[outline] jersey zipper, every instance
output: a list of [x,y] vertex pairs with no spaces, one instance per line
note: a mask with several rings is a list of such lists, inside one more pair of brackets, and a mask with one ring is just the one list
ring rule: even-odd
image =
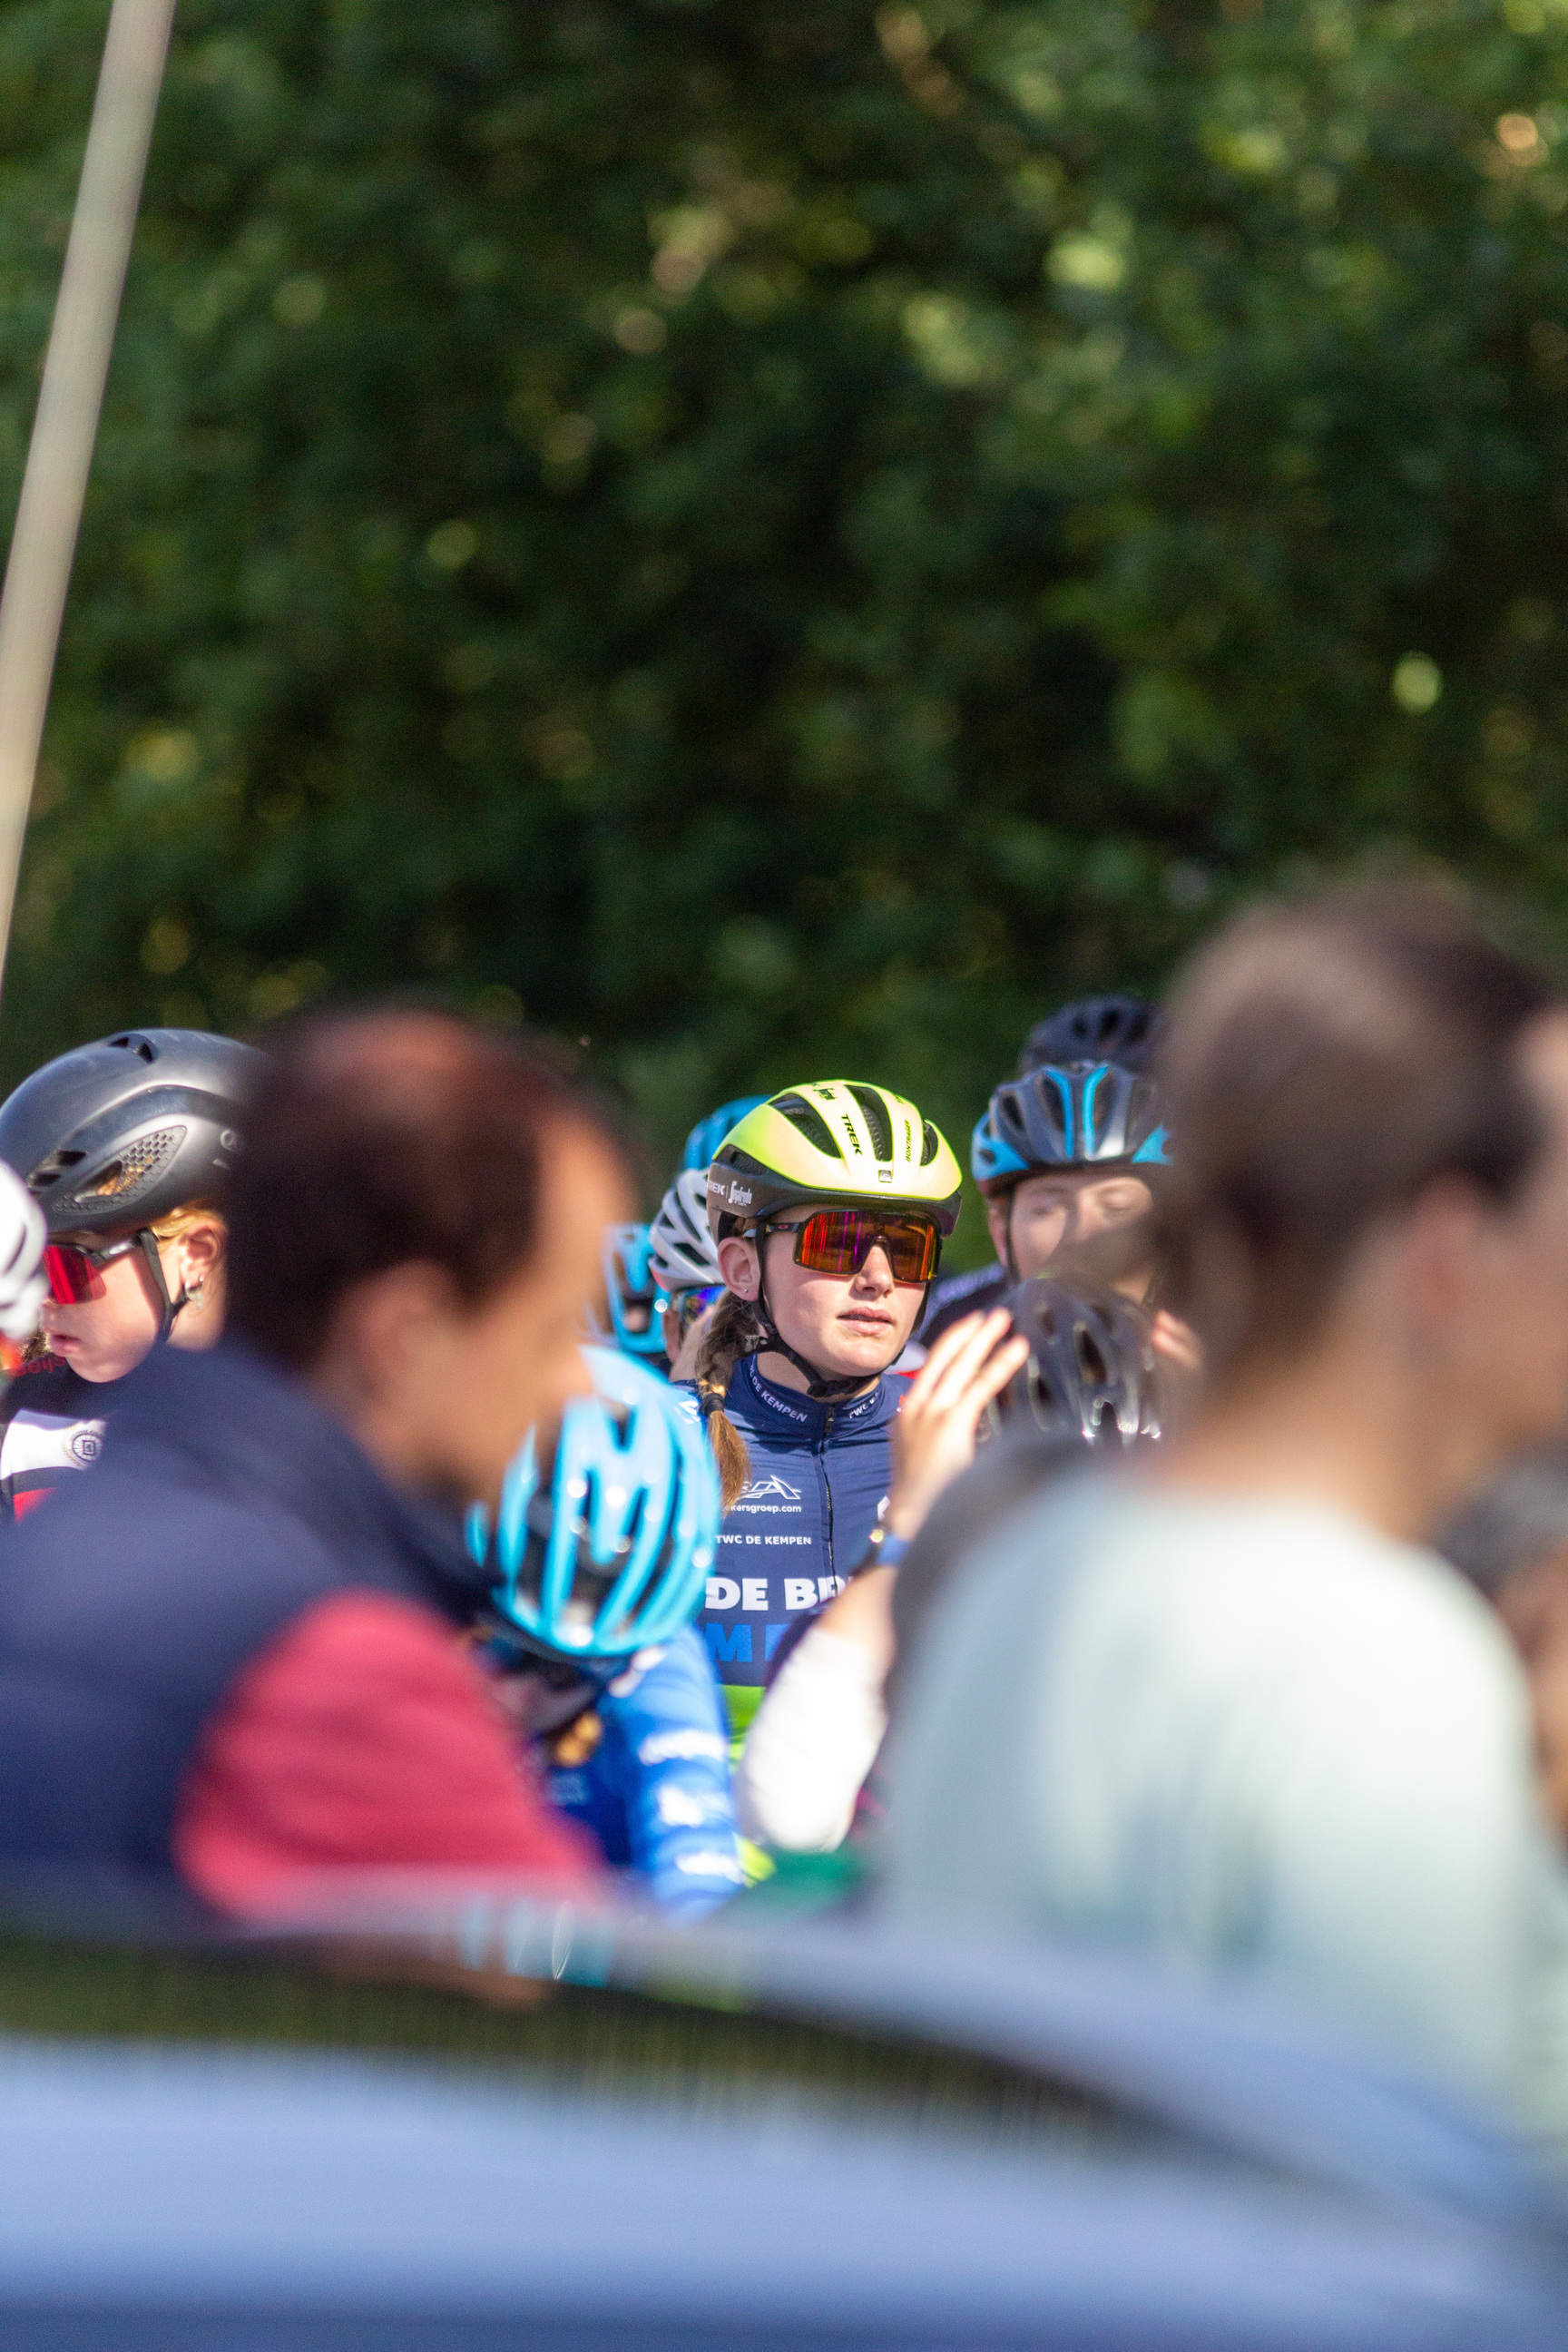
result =
[[826,1496],[826,1550],[829,1578],[837,1583],[834,1552],[834,1512],[831,1482],[826,1469],[826,1455],[836,1408],[828,1407],[819,1444],[822,1459],[821,1472]]

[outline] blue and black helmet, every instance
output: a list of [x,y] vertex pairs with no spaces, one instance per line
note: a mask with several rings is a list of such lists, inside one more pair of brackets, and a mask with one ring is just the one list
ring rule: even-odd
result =
[[973,1129],[970,1160],[972,1176],[984,1191],[988,1186],[1010,1181],[1027,1173],[1027,1163],[1020,1159],[995,1135],[989,1105]]
[[1156,1085],[1148,1066],[1166,1024],[1162,1009],[1131,994],[1110,994],[1073,1001],[1035,1026],[1020,1054],[1020,1076],[999,1086],[973,1133],[971,1171],[983,1191],[997,1191],[1044,1170],[1119,1163],[1147,1169],[1169,1167],[1171,1156]]
[[973,1134],[972,1171],[984,1189],[1011,1183],[1025,1175],[1058,1168],[1076,1168],[1113,1163],[1147,1170],[1169,1167],[1172,1159],[1157,1087],[1152,1078],[1110,1061],[1085,1065],[1047,1065],[998,1087]]
[[760,1095],[734,1098],[696,1123],[687,1138],[680,1162],[680,1170],[706,1169],[710,1165],[721,1145],[741,1120],[768,1098]]
[[595,1391],[567,1405],[552,1451],[542,1460],[531,1432],[508,1472],[494,1528],[482,1507],[469,1513],[467,1532],[471,1555],[493,1570],[492,1605],[507,1632],[544,1659],[591,1670],[618,1664],[647,1647],[668,1643],[694,1616],[714,1560],[721,1509],[718,1476],[700,1422],[660,1380],[612,1349],[590,1346],[582,1349]]

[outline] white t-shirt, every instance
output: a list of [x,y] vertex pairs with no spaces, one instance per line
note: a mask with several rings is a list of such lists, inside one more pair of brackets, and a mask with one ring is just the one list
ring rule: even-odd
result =
[[1568,2080],[1551,2027],[1564,1974],[1564,1876],[1534,1796],[1528,1696],[1515,1655],[1490,1609],[1446,1563],[1329,1509],[1282,1502],[1221,1502],[1091,1475],[1025,1507],[953,1577],[925,1629],[896,1733],[886,1864],[889,1904],[907,1919],[1090,1939],[1279,1993],[1420,2064],[1568,2126]]
[[736,1813],[743,1835],[761,1844],[792,1852],[823,1853],[837,1850],[849,1832],[858,1792],[875,1761],[888,1721],[883,1692],[887,1662],[858,1641],[842,1638],[819,1621],[809,1627],[769,1688],[746,1737],[734,1779]]

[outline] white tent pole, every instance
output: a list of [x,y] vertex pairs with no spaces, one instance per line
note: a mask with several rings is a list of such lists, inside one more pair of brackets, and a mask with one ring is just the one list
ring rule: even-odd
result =
[[0,604],[0,974],[9,940],[17,878],[68,586],[172,24],[174,0],[113,0]]

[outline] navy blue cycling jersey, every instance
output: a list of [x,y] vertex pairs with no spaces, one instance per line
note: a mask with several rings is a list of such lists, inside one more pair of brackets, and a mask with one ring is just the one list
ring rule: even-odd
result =
[[728,1766],[728,1739],[721,1697],[706,1647],[693,1628],[686,1628],[666,1647],[633,1663],[600,1696],[595,1706],[603,1728],[600,1743],[584,1766],[552,1768],[545,1780],[552,1802],[588,1828],[610,1865],[637,1873],[660,1907],[674,1916],[699,1916],[735,1893],[742,1882]]
[[775,1652],[791,1626],[831,1599],[862,1559],[885,1504],[891,1474],[890,1428],[908,1384],[903,1375],[884,1374],[865,1395],[833,1405],[765,1381],[750,1355],[737,1362],[729,1382],[724,1407],[745,1443],[752,1468],[748,1486],[722,1521],[715,1566],[698,1622],[723,1685],[761,1690]]
[[924,1314],[914,1336],[927,1351],[938,1338],[955,1322],[971,1314],[990,1309],[1005,1304],[1015,1285],[999,1262],[987,1266],[952,1276],[932,1286]]
[[90,1466],[102,1452],[107,1414],[121,1395],[122,1382],[89,1383],[60,1360],[50,1358],[25,1365],[0,1399],[0,1523],[19,1518],[45,1500],[67,1474]]

